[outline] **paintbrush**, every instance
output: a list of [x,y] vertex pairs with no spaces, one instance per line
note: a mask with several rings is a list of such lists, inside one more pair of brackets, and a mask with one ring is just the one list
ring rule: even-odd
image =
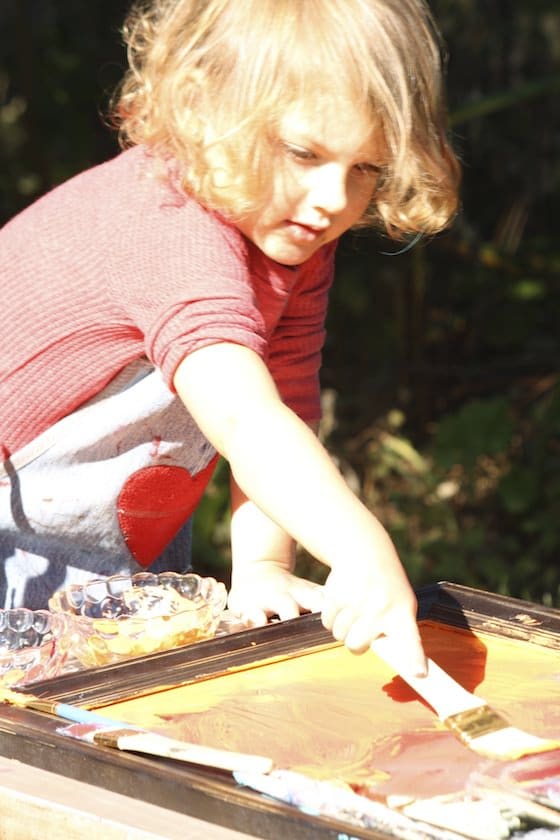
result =
[[268,773],[273,767],[272,759],[262,756],[242,753],[210,747],[175,739],[118,721],[114,721],[104,716],[79,707],[40,698],[3,688],[0,692],[0,701],[22,708],[27,708],[47,713],[75,723],[57,730],[61,734],[99,745],[125,751],[138,752],[149,755],[168,758],[230,771]]
[[465,745],[482,756],[496,760],[512,761],[526,755],[550,751],[560,747],[560,740],[542,738],[512,726],[504,716],[495,710],[483,699],[466,690],[432,660],[428,659],[428,674],[424,677],[417,677],[405,671],[400,664],[401,657],[388,637],[381,637],[372,642],[371,649],[393,669],[434,709],[440,720]]
[[232,772],[254,772],[268,773],[273,767],[272,760],[262,756],[240,753],[201,745],[171,738],[167,736],[141,729],[120,725],[108,720],[109,725],[97,723],[75,723],[57,730],[60,734],[90,743],[124,751],[147,754],[216,768]]

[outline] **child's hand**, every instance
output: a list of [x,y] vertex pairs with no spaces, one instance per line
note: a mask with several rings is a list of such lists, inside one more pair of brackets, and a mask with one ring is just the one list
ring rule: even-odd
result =
[[426,661],[416,619],[417,604],[413,591],[405,577],[387,570],[384,576],[376,575],[373,566],[353,566],[349,565],[343,569],[331,571],[323,589],[322,621],[324,626],[331,631],[336,639],[343,642],[353,653],[361,653],[369,649],[373,642],[381,636],[386,636],[400,659],[402,671],[418,676],[424,676],[426,672]]
[[323,586],[298,577],[279,564],[269,560],[263,560],[253,563],[240,575],[235,578],[228,597],[228,606],[232,613],[240,617],[249,626],[264,626],[271,616],[277,615],[282,620],[290,619],[298,616],[302,612],[315,612],[321,610]]

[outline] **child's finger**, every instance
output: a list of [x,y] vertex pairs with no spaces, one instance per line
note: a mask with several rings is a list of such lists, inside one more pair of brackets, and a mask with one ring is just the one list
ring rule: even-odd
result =
[[287,620],[298,617],[301,611],[300,606],[291,593],[276,593],[270,601],[271,612],[277,615],[282,620]]
[[304,611],[315,612],[321,612],[324,603],[323,590],[323,586],[309,581],[297,579],[297,584],[290,589],[290,593]]
[[324,589],[323,601],[321,615],[323,626],[327,629],[332,631],[338,615],[344,608],[344,604],[349,602],[341,598],[333,597],[333,588],[330,575]]
[[379,631],[376,627],[376,622],[371,617],[363,616],[353,622],[352,626],[349,629],[344,640],[346,647],[352,652],[358,654],[363,653],[368,650],[373,639],[379,635]]
[[249,627],[260,627],[265,626],[268,622],[268,615],[264,610],[257,608],[252,608],[243,611],[237,614],[242,622]]
[[348,636],[351,635],[357,624],[355,612],[352,607],[343,607],[336,615],[332,624],[331,631],[335,639],[347,643]]

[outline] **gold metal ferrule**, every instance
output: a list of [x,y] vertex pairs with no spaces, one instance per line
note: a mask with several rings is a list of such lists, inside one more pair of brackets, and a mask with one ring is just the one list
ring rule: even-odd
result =
[[442,722],[451,730],[466,744],[471,743],[474,739],[497,732],[510,726],[507,720],[487,705],[483,705],[449,716]]
[[38,698],[29,696],[28,702],[24,705],[34,710],[53,715],[57,715],[57,707],[58,703],[55,701]]
[[106,729],[95,733],[93,739],[96,744],[113,748],[118,750],[120,739],[123,739],[128,736],[140,734],[137,730],[124,728],[120,729]]

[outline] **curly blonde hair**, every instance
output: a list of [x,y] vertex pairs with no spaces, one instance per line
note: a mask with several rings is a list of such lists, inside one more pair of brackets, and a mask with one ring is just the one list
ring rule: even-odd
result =
[[442,48],[437,30],[424,0],[156,0],[135,3],[125,21],[124,32],[130,66],[115,97],[113,113],[124,146],[147,143],[160,159],[172,158],[180,167],[182,187],[207,206],[237,219],[264,206],[269,195],[279,121],[289,106],[320,107],[325,96],[342,96],[380,132],[386,153],[382,176],[371,204],[359,225],[379,225],[395,238],[416,233],[433,234],[447,225],[457,209],[460,167],[447,138],[446,111],[442,86]]

